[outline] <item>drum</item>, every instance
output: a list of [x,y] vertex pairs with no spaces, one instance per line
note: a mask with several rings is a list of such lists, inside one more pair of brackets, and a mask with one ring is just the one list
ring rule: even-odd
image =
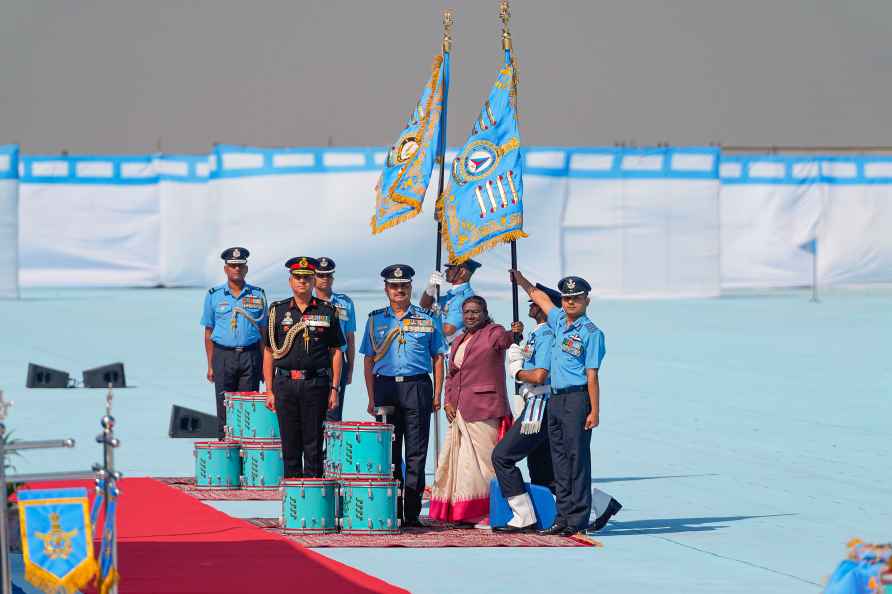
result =
[[343,442],[339,428],[342,423],[334,421],[329,421],[324,423],[323,433],[325,446],[325,458],[323,464],[323,472],[325,477],[332,478],[338,478],[340,463],[340,447]]
[[238,443],[215,441],[207,441],[194,443],[195,471],[195,482],[197,487],[211,489],[239,489],[239,479],[241,468],[241,462]]
[[279,426],[276,414],[268,409],[265,404],[266,395],[259,392],[226,392],[225,397],[225,402],[227,413],[227,421],[226,432],[228,439],[235,441],[275,442],[280,440]]
[[329,475],[345,480],[355,478],[389,478],[393,477],[392,456],[392,446],[394,431],[393,425],[373,422],[343,422],[331,427],[334,456],[330,458],[332,468]]
[[336,504],[338,496],[338,484],[336,480],[327,478],[302,478],[298,479],[283,479],[282,484],[282,528],[284,532],[309,534],[330,533],[337,532],[336,513]]
[[283,458],[280,443],[243,442],[241,445],[242,471],[240,482],[243,489],[270,489],[279,487],[284,474]]
[[399,482],[391,479],[357,479],[343,481],[341,486],[342,512],[339,522],[343,534],[397,534],[401,531],[397,511],[397,499],[399,491]]

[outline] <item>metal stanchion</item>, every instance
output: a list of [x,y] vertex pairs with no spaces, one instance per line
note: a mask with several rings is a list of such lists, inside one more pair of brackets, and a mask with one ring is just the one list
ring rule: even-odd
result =
[[5,421],[7,411],[12,402],[3,401],[2,391],[0,391],[0,483],[2,487],[3,500],[0,506],[0,572],[2,572],[2,594],[11,594],[12,590],[11,577],[11,571],[8,548],[9,539],[8,530],[8,503],[6,499],[6,478],[5,471],[6,455],[5,440],[6,436]]
[[[113,398],[112,384],[109,382],[106,400],[106,414],[101,418],[102,433],[96,437],[96,441],[102,444],[103,450],[103,462],[100,477],[105,479],[102,484],[104,488],[103,511],[107,520],[111,497],[116,497],[121,493],[116,483],[122,476],[120,472],[114,470],[114,449],[120,446],[120,440],[114,436],[114,428],[115,420],[111,413]],[[112,530],[111,544],[112,550],[112,570],[117,571],[118,564],[116,519],[113,517],[111,526]],[[117,582],[109,590],[109,594],[118,594]]]
[[[9,408],[14,402],[4,400],[0,389],[0,482],[4,500],[0,506],[0,565],[2,594],[12,594],[11,572],[9,556],[8,512],[6,498],[7,482],[17,483],[58,480],[73,480],[95,478],[98,486],[104,478],[104,506],[107,515],[109,496],[118,496],[117,480],[121,478],[121,473],[114,470],[113,459],[113,450],[121,444],[113,434],[114,419],[111,415],[112,392],[110,384],[106,402],[106,415],[102,417],[101,423],[103,431],[97,438],[98,442],[103,444],[103,464],[95,464],[92,471],[37,473],[14,475],[7,477],[5,467],[7,453],[22,450],[61,448],[71,448],[75,446],[75,440],[71,438],[50,440],[20,441],[7,445],[5,441],[6,435],[5,420]],[[117,537],[115,529],[112,540],[112,550],[113,568],[117,570]],[[118,594],[117,585],[110,589],[111,594]]]

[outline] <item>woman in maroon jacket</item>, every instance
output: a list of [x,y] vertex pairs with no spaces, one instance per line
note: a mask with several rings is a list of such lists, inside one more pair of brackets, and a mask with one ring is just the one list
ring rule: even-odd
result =
[[513,332],[523,333],[523,326],[519,321],[512,325],[512,332],[495,323],[489,317],[486,300],[476,295],[467,299],[462,306],[464,334],[452,344],[448,374],[445,384],[445,413],[450,424],[447,432],[445,445],[438,462],[430,509],[430,518],[452,522],[474,523],[488,518],[490,481],[496,476],[490,458],[505,423],[510,424],[511,416],[506,389],[505,352],[513,343]]

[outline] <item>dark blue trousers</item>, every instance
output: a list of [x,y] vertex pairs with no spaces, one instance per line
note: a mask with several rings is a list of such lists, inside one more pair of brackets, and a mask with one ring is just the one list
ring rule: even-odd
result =
[[[418,520],[422,506],[422,498],[425,487],[425,470],[430,430],[430,420],[433,409],[433,385],[429,376],[422,379],[400,382],[376,378],[374,384],[374,401],[376,406],[395,406],[395,413],[388,417],[388,422],[394,424],[394,439],[392,453],[392,461],[394,465],[394,478],[400,481],[404,491],[402,506],[398,506],[400,518],[409,521]],[[404,477],[402,472],[403,450],[405,444],[406,473]]]
[[547,403],[548,433],[551,444],[552,460],[554,468],[557,511],[556,522],[581,531],[588,526],[591,509],[591,462],[590,447],[592,430],[584,430],[585,419],[592,410],[587,392],[580,391],[563,394],[553,394]]
[[545,410],[541,429],[535,434],[521,434],[522,413],[493,450],[492,461],[502,494],[506,499],[525,493],[523,477],[516,464],[526,457],[531,483],[547,487],[554,492],[554,477],[547,426],[547,409]]
[[339,387],[338,398],[338,404],[336,408],[327,411],[326,416],[326,421],[338,422],[342,421],[343,406],[347,384],[346,382],[347,376],[347,368],[346,353],[343,358],[344,362],[344,366],[342,369],[341,379]]
[[253,392],[258,390],[260,381],[262,377],[262,354],[258,344],[241,351],[227,349],[215,345],[212,361],[218,424],[218,438],[222,439],[224,435],[224,427],[226,423],[226,409],[224,405],[225,392]]

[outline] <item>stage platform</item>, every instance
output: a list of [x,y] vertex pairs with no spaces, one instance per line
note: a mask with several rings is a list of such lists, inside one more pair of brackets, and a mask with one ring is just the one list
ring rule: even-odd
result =
[[[491,594],[495,592],[643,592],[815,594],[838,562],[850,537],[886,543],[892,534],[892,479],[886,471],[892,408],[888,339],[892,323],[892,291],[872,290],[827,292],[819,304],[810,304],[807,290],[743,295],[700,301],[592,301],[590,316],[606,333],[607,354],[601,374],[603,411],[592,441],[593,480],[596,486],[618,496],[625,508],[596,538],[604,547],[530,548],[313,548],[314,558],[328,557],[417,594]],[[104,390],[26,390],[23,385],[28,361],[74,372],[121,360],[132,388],[116,391],[115,413],[122,445],[115,460],[126,476],[185,476],[193,473],[192,442],[166,438],[170,406],[174,403],[211,412],[213,388],[206,382],[200,315],[205,290],[27,290],[20,302],[4,302],[0,317],[5,338],[0,344],[0,387],[15,404],[6,423],[18,438],[33,439],[76,437],[75,450],[26,452],[14,461],[18,472],[84,469],[100,458],[95,440],[104,404]],[[275,501],[195,503],[241,517],[278,517]],[[366,397],[359,372],[346,398],[346,418],[363,419]],[[355,297],[361,326],[367,312],[382,305],[383,293]],[[510,321],[510,301],[492,300],[491,313],[498,322]],[[241,523],[265,538],[275,537]]]

